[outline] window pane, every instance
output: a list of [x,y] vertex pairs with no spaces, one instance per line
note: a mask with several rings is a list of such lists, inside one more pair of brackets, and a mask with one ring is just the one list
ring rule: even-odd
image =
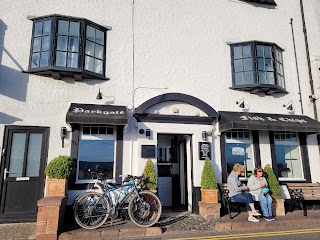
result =
[[302,172],[300,154],[298,145],[284,145],[276,144],[276,158],[278,170],[278,173],[280,177],[289,178],[302,178],[303,176]]
[[244,83],[243,77],[243,73],[241,72],[239,73],[235,73],[235,85],[243,85]]
[[249,72],[244,72],[244,80],[245,84],[253,84],[253,72],[251,71]]
[[243,143],[228,143],[227,139],[226,146],[226,155],[227,167],[227,171],[228,175],[232,170],[234,164],[239,163],[245,165],[246,177],[252,176],[254,168],[254,164],[252,155],[252,151],[251,144]]
[[13,133],[12,141],[12,145],[10,158],[9,177],[21,177],[22,175],[25,150],[26,134],[24,133]]
[[43,67],[48,66],[49,52],[50,51],[45,51],[47,52],[41,52],[41,54],[40,67]]
[[36,22],[34,26],[34,36],[41,36],[42,34],[42,29],[43,23],[42,21],[40,22]]
[[83,126],[83,134],[90,134],[90,126]]
[[243,59],[244,69],[244,71],[251,71],[252,69],[252,59],[250,58],[246,58],[248,59]]
[[93,71],[94,67],[94,58],[87,56],[85,58],[85,69],[91,71]]
[[234,70],[235,72],[239,72],[243,71],[243,66],[242,59],[238,59],[240,60],[234,60]]
[[103,61],[96,59],[95,60],[95,72],[101,74],[103,73]]
[[263,46],[259,45],[255,46],[257,47],[257,57],[264,57],[263,48]]
[[56,54],[56,66],[60,66],[65,67],[66,65],[66,59],[67,55],[66,52],[61,52],[57,51]]
[[96,37],[95,41],[100,44],[103,45],[104,45],[104,32],[100,31],[101,30],[96,29]]
[[50,35],[51,33],[51,20],[46,20],[48,21],[44,21],[43,30],[43,35]]
[[30,134],[29,141],[28,152],[27,161],[26,176],[39,176],[40,159],[41,155],[42,139],[42,134]]
[[104,173],[106,174],[107,178],[113,178],[114,154],[114,140],[81,140],[79,144],[79,157],[78,155],[79,163],[79,169],[78,180],[88,179],[92,179],[89,172],[89,168],[92,172],[92,170],[100,169]]
[[107,133],[106,129],[107,130],[106,126],[99,126],[99,134],[106,134]]
[[99,45],[100,44],[95,44],[95,57],[101,59],[103,59],[103,46]]
[[40,53],[34,53],[32,54],[31,63],[32,61],[31,65],[32,69],[34,67],[39,67],[40,55]]
[[264,50],[265,58],[272,58],[271,47],[272,46],[264,46]]
[[41,51],[47,51],[49,50],[50,42],[50,36],[44,36],[46,37],[42,37],[42,46]]
[[94,46],[95,44],[89,41],[86,41],[86,49],[85,54],[89,55],[94,56]]
[[272,59],[265,59],[265,70],[268,71],[273,71],[273,64]]
[[112,135],[113,135],[113,127],[107,127],[107,134]]
[[93,27],[89,26],[87,26],[87,28],[86,39],[87,39],[94,42],[95,40],[95,29]]
[[70,24],[69,35],[73,36],[77,36],[78,38],[79,34],[79,26],[80,26],[79,22],[70,22]]
[[251,45],[246,45],[248,46],[243,46],[243,58],[247,58],[251,57]]
[[264,71],[265,69],[265,62],[263,58],[258,58],[258,70],[260,70]]
[[37,52],[40,51],[41,45],[41,37],[37,37],[39,38],[34,38],[33,45],[33,52]]
[[98,134],[98,126],[96,125],[97,126],[93,125],[91,127],[91,134]]
[[274,73],[272,72],[267,72],[266,74],[266,78],[267,84],[275,84]]
[[77,52],[79,52],[79,38],[73,37],[69,37],[68,47],[68,51]]
[[67,63],[67,67],[76,68],[78,68],[78,53],[70,53],[69,51],[68,56]]
[[58,28],[58,34],[63,35],[68,35],[68,27],[69,23],[68,21],[60,20],[59,19]]
[[242,58],[242,47],[240,46],[236,47],[233,48],[234,54],[234,59],[238,59]]
[[258,75],[258,79],[259,83],[264,84],[266,83],[265,74],[264,72],[260,71],[259,71]]
[[58,36],[57,46],[57,50],[67,51],[67,45],[68,37],[64,36]]

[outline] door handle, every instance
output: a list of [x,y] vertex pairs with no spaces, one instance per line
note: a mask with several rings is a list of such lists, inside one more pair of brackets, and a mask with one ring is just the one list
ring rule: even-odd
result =
[[172,169],[172,167],[170,167],[170,170],[171,176],[174,176]]
[[6,180],[7,176],[7,174],[11,173],[6,169],[8,168],[5,168],[4,171],[4,180]]

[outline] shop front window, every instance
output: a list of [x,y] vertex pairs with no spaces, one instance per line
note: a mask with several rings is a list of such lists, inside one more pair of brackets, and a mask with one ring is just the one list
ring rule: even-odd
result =
[[252,142],[249,131],[241,130],[233,130],[235,131],[230,131],[226,132],[226,152],[227,172],[228,176],[231,172],[233,168],[234,164],[238,163],[244,165],[245,167],[245,176],[243,177],[249,177],[253,174],[254,168],[254,161],[252,151]]
[[298,137],[296,133],[284,132],[275,132],[275,141],[276,159],[279,179],[280,178],[302,179],[303,177],[302,163],[301,158]]
[[114,179],[115,147],[115,138],[113,132],[106,130],[111,127],[99,125],[100,126],[92,125],[83,125],[81,138],[79,142],[78,156],[77,173],[77,182],[86,182],[90,181],[92,177],[91,174],[92,171],[99,172],[103,173],[107,179]]

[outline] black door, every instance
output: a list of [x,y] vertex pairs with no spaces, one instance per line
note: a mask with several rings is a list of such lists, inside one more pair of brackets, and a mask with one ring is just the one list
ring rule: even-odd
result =
[[34,221],[36,220],[37,207],[37,201],[43,196],[44,184],[44,169],[47,158],[49,128],[41,127],[7,126],[6,125],[4,144],[2,151],[0,182],[1,191],[0,218],[1,221],[11,222]]

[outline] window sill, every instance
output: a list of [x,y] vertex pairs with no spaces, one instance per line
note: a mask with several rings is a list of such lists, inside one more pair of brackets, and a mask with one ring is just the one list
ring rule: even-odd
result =
[[275,93],[279,93],[288,94],[288,92],[284,89],[274,85],[263,84],[257,85],[258,84],[254,84],[250,85],[248,85],[234,86],[229,88],[233,90],[246,91],[252,93],[250,94],[255,94],[260,92],[264,92],[267,95],[271,95]]
[[76,80],[77,81],[81,81],[84,79],[93,79],[106,80],[110,80],[110,78],[107,78],[99,74],[97,74],[87,71],[81,71],[77,70],[65,71],[58,69],[30,69],[27,71],[23,71],[21,72],[31,74],[38,75],[48,77],[56,79],[68,78],[72,78]]

